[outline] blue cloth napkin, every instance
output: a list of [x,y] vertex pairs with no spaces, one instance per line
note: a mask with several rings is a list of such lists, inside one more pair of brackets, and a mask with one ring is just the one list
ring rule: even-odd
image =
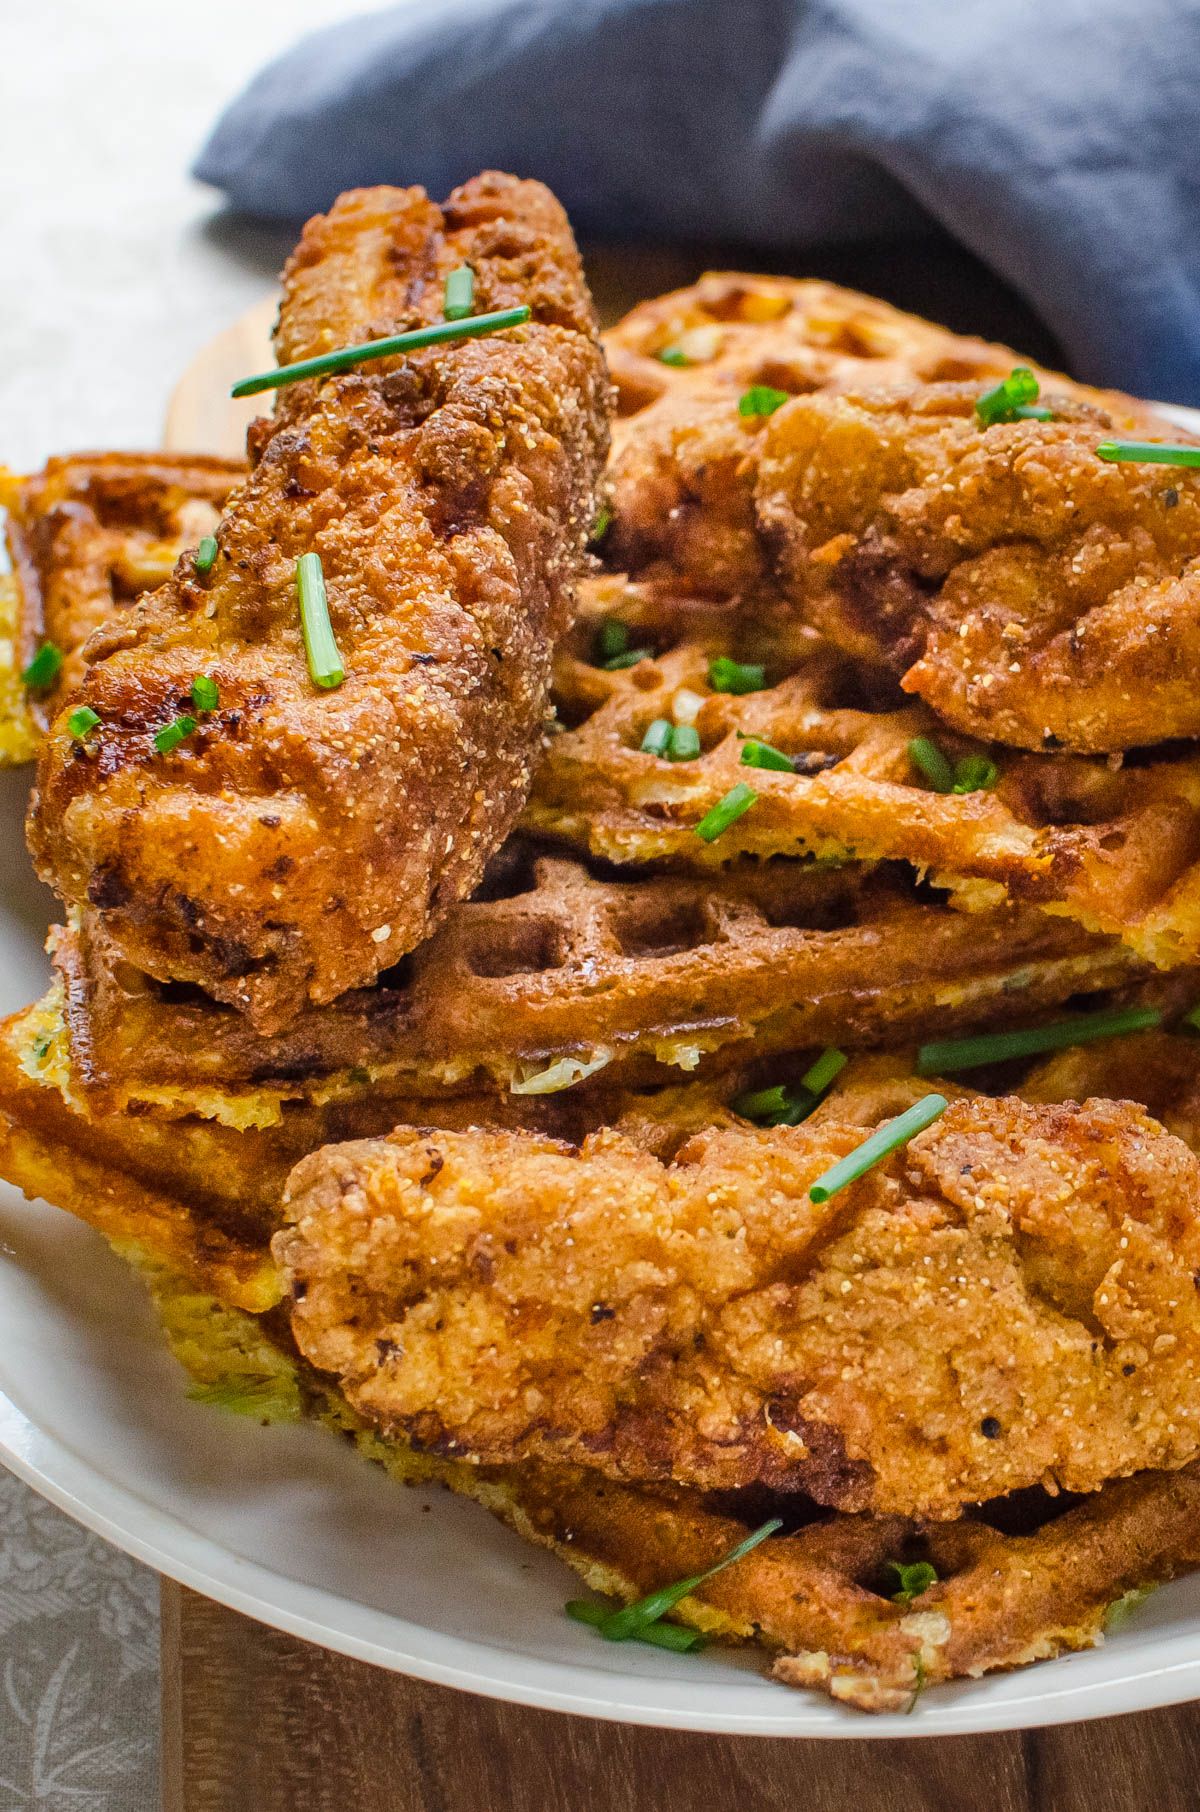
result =
[[387,9],[313,34],[267,68],[220,119],[195,168],[237,207],[265,216],[299,217],[325,207],[340,189],[369,182],[422,183],[436,196],[484,166],[545,179],[565,203],[579,232],[608,238],[727,239],[794,248],[916,233],[935,221],[999,272],[1050,325],[1080,375],[1169,400],[1200,401],[1200,0],[696,0],[455,0]]

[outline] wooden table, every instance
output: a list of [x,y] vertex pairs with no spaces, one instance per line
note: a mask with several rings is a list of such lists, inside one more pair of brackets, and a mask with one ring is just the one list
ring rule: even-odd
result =
[[[1200,1805],[1200,1707],[1043,1731],[954,1740],[821,1742],[699,1736],[609,1724],[520,1708],[423,1684],[328,1653],[254,1623],[164,1581],[163,1588],[164,1812],[582,1812],[980,1812],[1196,1812]],[[947,244],[843,248],[802,260],[802,270],[873,291],[956,327],[1012,342],[1045,362],[1058,363],[1056,347],[1015,296],[967,254]],[[230,405],[228,380],[269,361],[266,339],[275,305],[267,300],[207,347],[182,379],[167,420],[167,445],[237,453],[248,417],[260,404]],[[657,249],[591,248],[587,266],[602,317],[611,321],[638,299],[692,280],[702,268],[733,266],[800,271],[794,258],[717,246]]]
[[1189,1706],[1131,1717],[1001,1736],[913,1741],[823,1741],[712,1737],[615,1725],[512,1706],[407,1679],[310,1646],[163,1582],[163,1812],[594,1812],[1195,1812],[1200,1803],[1200,1707]]

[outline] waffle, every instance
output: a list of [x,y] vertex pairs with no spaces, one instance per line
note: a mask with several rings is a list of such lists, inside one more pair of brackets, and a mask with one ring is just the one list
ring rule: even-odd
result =
[[[602,546],[608,564],[648,576],[687,575],[690,584],[718,596],[765,584],[770,575],[755,520],[754,453],[764,417],[739,411],[740,398],[757,386],[788,395],[817,392],[877,391],[880,387],[952,381],[984,387],[1009,374],[1022,357],[1009,348],[962,336],[865,296],[821,282],[712,272],[693,286],[641,304],[606,335],[605,345],[618,396],[609,484],[612,520]],[[1120,393],[1098,391],[1038,367],[1039,382],[1055,397],[1102,408],[1120,432],[1162,433],[1163,424],[1148,406]]]
[[[143,594],[167,580],[179,555],[211,531],[230,492],[245,472],[241,463],[203,456],[106,452],[51,459],[42,472],[24,478],[6,477],[0,484],[0,500],[8,510],[7,537],[13,567],[6,598],[10,619],[0,628],[0,762],[29,759],[58,703],[76,686],[84,668],[82,650],[91,633]],[[44,640],[53,641],[65,658],[56,680],[49,689],[27,694],[19,681],[22,672]]]
[[1001,907],[972,920],[914,887],[905,871],[855,865],[834,871],[792,862],[734,867],[711,878],[607,871],[573,858],[510,846],[480,897],[454,908],[441,931],[375,985],[303,1014],[280,1035],[259,1037],[241,1016],[192,991],[163,986],[130,969],[112,951],[95,914],[54,937],[55,961],[64,979],[73,1078],[98,1110],[139,1102],[194,1112],[205,1093],[220,1098],[216,1111],[236,1125],[278,1116],[286,1099],[340,1099],[382,1085],[416,1095],[498,1088],[521,1094],[553,1093],[603,1071],[607,1082],[624,1087],[678,1079],[680,1072],[727,1070],[778,1052],[834,1043],[852,1048],[913,1039],[947,1029],[1022,1023],[1072,996],[1120,987],[1139,971],[1129,948],[1033,910]]
[[[662,862],[710,872],[744,856],[800,855],[838,862],[893,859],[911,863],[968,910],[1018,900],[1121,938],[1147,961],[1166,967],[1200,956],[1200,754],[1189,744],[1127,758],[1016,754],[952,735],[880,679],[793,622],[784,606],[754,605],[740,610],[607,576],[586,586],[579,621],[559,654],[555,700],[562,731],[550,739],[525,814],[525,827],[618,863]],[[994,789],[957,795],[934,791],[912,764],[908,744],[916,737],[933,738],[952,762],[973,753],[991,758],[1000,774]],[[693,717],[702,753],[692,761],[664,761],[639,749],[648,726],[682,711]],[[711,691],[708,663],[720,655],[766,664],[766,687],[742,696]],[[740,781],[752,785],[757,801],[713,843],[697,837],[695,826]],[[626,625],[631,650],[645,646],[654,657],[614,671],[596,653],[600,625],[614,620]],[[744,736],[759,738],[795,759],[795,774],[742,766]]]

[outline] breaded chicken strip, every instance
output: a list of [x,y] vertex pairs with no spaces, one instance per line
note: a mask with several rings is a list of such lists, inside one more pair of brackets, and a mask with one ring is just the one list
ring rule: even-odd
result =
[[757,519],[783,582],[813,623],[851,653],[889,664],[947,723],[964,732],[1030,749],[1061,747],[1083,752],[1116,751],[1200,732],[1200,472],[1099,459],[1095,448],[1113,432],[1108,416],[1085,405],[1047,394],[1055,418],[979,427],[974,414],[977,386],[937,385],[797,399],[772,416],[761,438],[755,481]]
[[835,1508],[950,1519],[966,1504],[1039,1483],[1080,1492],[1146,1467],[1179,1467],[1200,1452],[1200,1160],[1131,1103],[1031,1107],[1014,1099],[958,1098],[933,1128],[821,1207],[806,1194],[820,1172],[863,1140],[864,1128],[835,1111],[796,1129],[711,1128],[687,1139],[669,1163],[615,1131],[598,1132],[578,1150],[527,1133],[397,1130],[388,1139],[326,1148],[294,1171],[274,1248],[292,1289],[293,1332],[306,1357],[339,1379],[354,1407],[379,1426],[438,1452],[488,1463],[554,1457],[633,1481],[802,1491]]
[[[250,433],[258,464],[221,519],[216,564],[203,576],[185,554],[170,581],[88,648],[91,664],[75,699],[100,719],[81,739],[60,714],[42,757],[29,834],[38,868],[68,902],[92,901],[115,943],[136,967],[161,979],[191,982],[244,1011],[264,1032],[374,976],[423,939],[452,902],[468,894],[523,803],[544,717],[552,644],[566,624],[607,440],[608,387],[589,298],[565,214],[543,186],[492,173],[469,182],[440,209],[418,189],[358,190],[309,223],[286,272],[277,347],[284,361],[440,319],[445,274],[464,261],[474,268],[477,310],[528,302],[534,316],[526,327],[368,364],[346,374],[284,389],[278,416]],[[307,668],[295,587],[296,559],[308,552],[321,556],[345,683],[318,690]],[[184,713],[198,726],[167,754],[156,750],[155,733]],[[191,705],[192,682],[203,673],[217,682],[220,704],[204,716]]]

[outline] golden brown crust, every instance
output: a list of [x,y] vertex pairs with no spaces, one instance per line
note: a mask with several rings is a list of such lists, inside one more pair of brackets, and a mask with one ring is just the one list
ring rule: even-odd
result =
[[396,1132],[387,1140],[327,1149],[302,1162],[290,1181],[276,1255],[296,1292],[292,1327],[307,1358],[339,1377],[351,1403],[371,1420],[432,1450],[501,1465],[528,1458],[565,1460],[631,1480],[800,1491],[837,1508],[952,1518],[965,1504],[1041,1482],[1081,1491],[1148,1466],[1181,1466],[1200,1450],[1200,1303],[1192,1277],[1200,1265],[1200,1161],[1131,1104],[1040,1107],[964,1096],[902,1152],[820,1207],[806,1195],[811,1182],[864,1136],[835,1112],[795,1129],[718,1128],[689,1139],[666,1165],[615,1132],[599,1132],[578,1151],[528,1134]]
[[[1186,469],[1100,460],[1095,447],[1113,431],[1108,416],[1051,392],[1043,398],[1055,417],[980,428],[974,414],[976,387],[937,385],[800,399],[773,415],[761,436],[755,506],[784,582],[815,626],[856,656],[887,663],[945,721],[961,732],[1025,748],[1103,752],[1200,734],[1200,705],[1193,679],[1200,653],[1200,474]],[[1155,438],[1188,438],[1162,424]]]
[[[618,411],[609,481],[614,518],[603,547],[611,567],[683,584],[711,597],[753,592],[771,584],[772,560],[760,534],[756,506],[757,472],[767,418],[739,414],[739,399],[756,385],[794,396],[827,395],[915,383],[970,383],[972,398],[1026,360],[1010,348],[958,334],[865,295],[819,281],[712,271],[691,287],[642,303],[604,336],[617,391]],[[1065,399],[1103,409],[1122,433],[1161,433],[1164,424],[1147,405],[1122,394],[1079,385],[1059,373],[1034,367],[1043,387]],[[662,363],[663,352],[689,360],[682,366]]]
[[[470,891],[522,803],[544,708],[551,642],[565,624],[607,436],[607,383],[566,218],[540,186],[492,176],[465,186],[442,213],[418,191],[360,191],[309,228],[289,277],[280,336],[285,348],[325,318],[342,327],[344,258],[389,266],[377,296],[403,311],[375,329],[438,317],[443,273],[465,257],[476,263],[481,301],[505,286],[524,290],[536,313],[528,327],[368,366],[326,382],[308,400],[289,396],[273,433],[256,437],[258,463],[219,529],[220,554],[208,579],[181,561],[171,582],[97,645],[80,696],[102,719],[84,746],[58,720],[43,754],[30,838],[40,869],[69,901],[90,900],[131,962],[162,979],[192,980],[274,1030],[301,1008],[368,981],[421,939],[455,899]],[[307,672],[294,587],[295,559],[312,550],[321,555],[347,681],[334,692],[315,689]],[[155,752],[153,733],[184,710],[197,672],[211,673],[220,688],[220,706],[169,756]]]

